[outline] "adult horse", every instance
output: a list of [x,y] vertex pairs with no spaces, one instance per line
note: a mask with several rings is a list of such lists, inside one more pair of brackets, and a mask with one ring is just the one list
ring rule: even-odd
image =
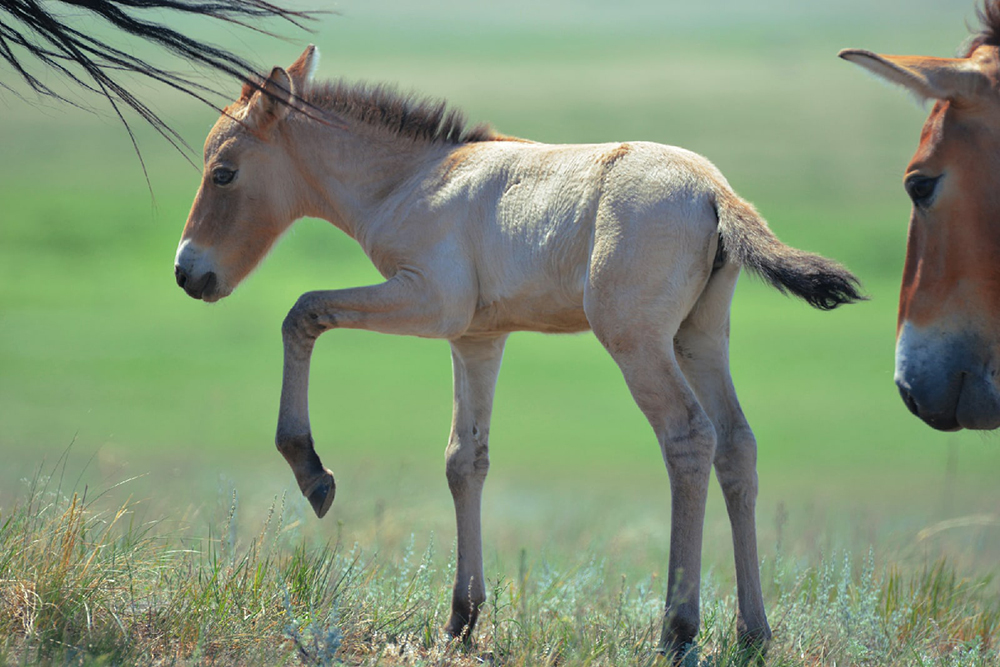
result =
[[335,482],[314,451],[307,406],[308,371],[314,343],[323,332],[342,327],[443,339],[451,343],[454,378],[454,411],[445,469],[457,516],[457,567],[448,633],[469,636],[485,598],[480,527],[480,498],[489,466],[488,437],[495,383],[508,333],[521,330],[562,333],[592,330],[618,364],[635,399],[656,432],[671,482],[672,520],[663,650],[673,652],[692,641],[698,631],[702,533],[709,476],[714,463],[731,519],[736,563],[740,638],[752,643],[771,637],[761,596],[755,529],[756,443],[736,398],[728,368],[729,308],[741,264],[817,307],[827,309],[859,299],[854,276],[830,260],[782,245],[751,205],[737,196],[717,169],[704,158],[682,149],[642,142],[590,145],[548,145],[499,135],[484,125],[468,130],[459,115],[443,106],[402,96],[381,86],[312,83],[318,52],[311,46],[287,71],[276,67],[259,90],[249,85],[216,123],[205,142],[203,178],[177,250],[176,282],[192,297],[212,302],[229,295],[293,221],[306,215],[326,219],[358,241],[386,281],[372,286],[302,294],[283,322],[284,369],[276,443],[317,515],[323,517],[334,498]]
[[905,403],[913,413],[937,430],[1000,428],[1000,389],[997,384],[1000,367],[1000,191],[997,175],[1000,171],[1000,0],[989,0],[978,12],[982,26],[959,58],[884,55],[853,49],[841,51],[840,56],[891,82],[902,85],[921,99],[936,101],[921,131],[919,146],[906,171],[904,186],[913,203],[898,312],[895,381]]

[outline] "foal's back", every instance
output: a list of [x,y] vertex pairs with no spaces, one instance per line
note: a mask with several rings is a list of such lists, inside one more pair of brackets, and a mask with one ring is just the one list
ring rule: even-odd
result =
[[[477,293],[472,332],[530,330],[553,333],[579,331],[590,328],[584,310],[584,295],[592,268],[600,268],[607,254],[594,256],[595,247],[606,253],[609,242],[628,259],[630,276],[637,278],[669,266],[671,278],[658,284],[660,290],[680,291],[702,280],[712,266],[718,222],[714,208],[715,192],[728,188],[724,178],[707,159],[684,149],[646,142],[568,145],[554,145],[516,141],[498,141],[463,145],[450,152],[437,168],[441,176],[432,225],[458,226],[472,262]],[[623,287],[633,281],[625,274],[619,282]]]

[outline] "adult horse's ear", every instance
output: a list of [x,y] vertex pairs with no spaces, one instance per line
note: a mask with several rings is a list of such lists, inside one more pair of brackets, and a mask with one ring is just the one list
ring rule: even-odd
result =
[[288,113],[292,99],[295,93],[292,81],[287,72],[279,67],[275,67],[260,89],[255,92],[250,99],[245,122],[258,131],[265,131],[275,122],[281,119]]
[[918,56],[891,56],[858,49],[846,49],[839,52],[839,57],[862,67],[883,79],[903,86],[922,99],[936,99],[945,100],[970,99],[978,96],[989,88],[989,79],[981,70],[977,62],[968,58],[942,58]]
[[287,70],[287,74],[291,79],[295,93],[300,97],[304,97],[309,87],[314,74],[318,66],[320,58],[320,54],[318,48],[314,45],[310,44],[300,56]]

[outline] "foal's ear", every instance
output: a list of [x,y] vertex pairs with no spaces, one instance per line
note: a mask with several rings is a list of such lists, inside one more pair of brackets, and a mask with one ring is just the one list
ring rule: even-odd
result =
[[287,70],[287,74],[291,79],[296,95],[304,98],[319,63],[320,55],[318,48],[314,45],[310,44],[294,63]]
[[245,122],[258,131],[265,131],[275,122],[283,118],[288,112],[295,93],[292,82],[287,72],[279,67],[275,67],[260,89],[253,94],[249,101]]
[[918,56],[890,56],[857,49],[846,49],[839,52],[839,57],[862,67],[883,79],[903,86],[922,99],[936,99],[945,100],[970,99],[978,96],[989,88],[989,79],[981,70],[977,62],[967,58],[941,58]]

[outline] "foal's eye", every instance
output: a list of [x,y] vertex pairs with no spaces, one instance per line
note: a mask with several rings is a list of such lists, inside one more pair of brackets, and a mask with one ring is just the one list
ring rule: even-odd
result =
[[919,207],[924,208],[932,203],[940,177],[933,178],[920,175],[914,175],[906,179],[905,184],[905,188],[907,192],[914,204]]
[[236,171],[228,168],[220,167],[213,170],[212,175],[212,180],[215,185],[223,186],[232,182],[236,175]]

